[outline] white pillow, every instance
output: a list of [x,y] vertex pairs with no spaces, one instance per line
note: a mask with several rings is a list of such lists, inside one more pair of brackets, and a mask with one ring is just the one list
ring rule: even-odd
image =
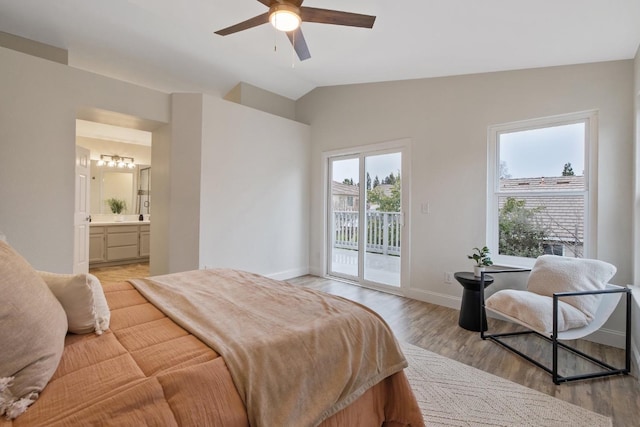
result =
[[49,288],[60,302],[66,313],[69,325],[68,331],[77,334],[82,334],[94,332],[99,335],[108,329],[110,320],[110,313],[102,287],[98,278],[90,274],[59,274],[40,271],[38,272]]
[[[550,255],[544,255],[537,258],[536,262],[529,276],[527,284],[527,290],[542,295],[551,297],[554,293],[565,292],[600,290],[605,288],[608,282],[616,272],[616,267],[603,261],[591,259],[573,258]],[[561,301],[568,303],[580,310],[585,314],[589,321],[593,320],[602,295],[584,295],[586,296],[562,297]]]
[[[532,329],[547,335],[551,335],[553,328],[553,298],[526,291],[509,289],[496,292],[485,301],[485,306],[493,310],[519,320],[526,324]],[[558,332],[587,325],[589,321],[583,312],[569,304],[559,301],[558,308]]]

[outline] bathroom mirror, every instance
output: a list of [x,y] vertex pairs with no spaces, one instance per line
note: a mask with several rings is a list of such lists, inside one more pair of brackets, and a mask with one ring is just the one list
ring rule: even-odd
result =
[[112,214],[111,210],[106,201],[111,198],[117,198],[125,201],[126,205],[126,210],[121,214],[132,214],[136,213],[136,201],[135,197],[137,180],[138,169],[119,169],[99,167],[95,165],[95,161],[91,161],[91,214]]
[[104,171],[102,174],[102,201],[101,205],[104,213],[112,213],[106,200],[113,198],[124,200],[126,204],[123,214],[130,214],[134,212],[135,207],[133,202],[134,174],[130,171]]
[[91,214],[112,214],[111,210],[106,201],[111,198],[117,198],[125,201],[126,205],[126,209],[122,214],[127,215],[150,214],[150,166],[146,165],[138,165],[133,169],[124,169],[100,167],[96,165],[96,161],[91,161]]

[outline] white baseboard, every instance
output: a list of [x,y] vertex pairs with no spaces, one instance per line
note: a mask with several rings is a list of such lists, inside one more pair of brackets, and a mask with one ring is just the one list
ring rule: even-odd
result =
[[277,280],[286,280],[305,275],[309,274],[309,267],[299,267],[301,268],[292,269],[270,274],[264,276]]
[[625,348],[625,336],[623,332],[612,330],[606,328],[602,328],[595,332],[584,338],[586,340],[601,344],[623,349]]
[[322,268],[310,266],[308,274],[319,277],[324,277],[324,273],[325,274]]
[[421,289],[409,288],[404,291],[404,295],[407,297],[425,302],[443,306],[459,310],[461,305],[461,297],[455,297],[450,295],[427,291]]

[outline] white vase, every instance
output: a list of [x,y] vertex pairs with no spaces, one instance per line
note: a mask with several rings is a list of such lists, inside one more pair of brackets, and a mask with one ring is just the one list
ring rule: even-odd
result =
[[481,277],[481,272],[485,271],[485,267],[483,266],[474,266],[474,276],[477,277]]
[[124,216],[119,214],[118,213],[115,217],[115,222],[123,222],[124,220]]

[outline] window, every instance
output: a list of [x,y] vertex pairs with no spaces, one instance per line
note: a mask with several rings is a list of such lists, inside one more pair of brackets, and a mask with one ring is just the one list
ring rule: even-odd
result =
[[590,200],[596,200],[593,193],[594,167],[590,162],[595,156],[597,116],[595,112],[585,112],[493,126],[489,127],[489,141],[487,239],[495,263],[504,265],[531,266],[537,257],[544,254],[551,254],[572,257],[595,256],[591,245],[595,236],[595,210]]

